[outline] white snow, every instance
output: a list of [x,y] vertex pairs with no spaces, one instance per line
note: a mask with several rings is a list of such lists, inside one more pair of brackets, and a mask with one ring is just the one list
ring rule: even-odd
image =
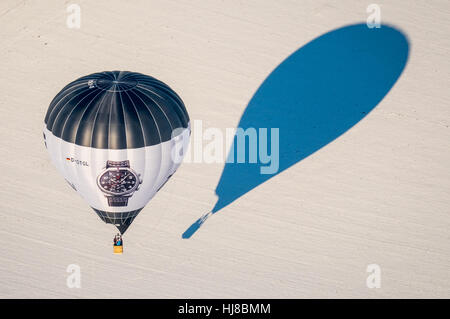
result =
[[[183,98],[192,120],[202,119],[204,127],[234,128],[252,96],[270,72],[290,54],[320,35],[346,25],[366,21],[369,2],[355,0],[335,1],[221,1],[217,0],[77,1],[81,9],[81,29],[68,29],[66,2],[5,0],[0,2],[0,135],[1,139],[0,218],[1,253],[0,258],[0,298],[110,298],[295,298],[308,297],[409,298],[450,297],[450,80],[450,3],[446,1],[380,1],[382,23],[388,23],[402,30],[410,41],[409,61],[402,75],[388,94],[368,116],[332,143],[263,184],[208,219],[191,239],[181,239],[183,232],[214,205],[216,198],[214,191],[224,165],[185,163],[138,217],[124,236],[125,252],[122,256],[112,255],[113,226],[104,224],[88,206],[66,183],[51,164],[42,137],[43,120],[50,101],[67,83],[83,75],[105,70],[131,70],[151,75],[167,83]],[[381,289],[368,289],[366,266],[377,263],[381,268]],[[81,270],[81,288],[67,288],[67,268],[69,264],[78,264]]]

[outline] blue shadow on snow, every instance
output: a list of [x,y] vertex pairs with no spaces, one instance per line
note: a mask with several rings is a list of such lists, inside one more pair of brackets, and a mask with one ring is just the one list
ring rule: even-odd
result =
[[[366,116],[386,95],[398,79],[407,62],[409,50],[408,40],[404,34],[395,28],[384,25],[378,29],[369,29],[366,24],[356,24],[333,30],[313,40],[296,51],[281,63],[265,80],[251,99],[240,120],[238,127],[245,129],[250,128],[279,128],[279,170],[273,174],[260,174],[260,168],[269,165],[259,160],[255,163],[226,163],[216,190],[218,200],[212,210],[196,221],[183,233],[182,238],[190,238],[209,216],[217,212],[259,185],[317,151],[344,133]],[[232,149],[236,149],[236,135]],[[229,157],[233,154],[230,149]]]

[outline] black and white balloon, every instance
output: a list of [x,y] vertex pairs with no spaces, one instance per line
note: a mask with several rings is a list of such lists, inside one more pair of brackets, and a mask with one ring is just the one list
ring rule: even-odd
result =
[[75,80],[62,89],[52,101],[45,116],[44,139],[52,161],[70,185],[78,192],[106,223],[113,223],[123,234],[142,209],[177,169],[189,143],[190,129],[189,117],[182,100],[170,87],[155,78],[139,73],[124,71],[111,71],[91,74]]

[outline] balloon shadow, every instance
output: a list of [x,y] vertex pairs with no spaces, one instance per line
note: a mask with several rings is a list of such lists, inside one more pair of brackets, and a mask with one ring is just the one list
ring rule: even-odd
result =
[[[239,152],[239,138],[236,134],[220,179],[215,191],[218,196],[218,200],[212,210],[196,221],[182,234],[182,238],[190,238],[209,217],[259,185],[315,152],[340,136],[366,116],[386,95],[398,79],[408,61],[409,45],[406,36],[394,27],[383,25],[378,29],[369,29],[366,24],[356,24],[333,30],[313,40],[293,53],[278,66],[266,79],[255,93],[241,117],[238,127],[244,130],[255,128],[258,133],[260,143],[265,137],[259,129],[268,127],[267,138],[270,141],[267,154],[271,154],[270,161],[262,160],[260,155],[256,162],[250,164],[249,159],[251,146],[249,134],[245,148],[246,163],[237,163],[236,156]],[[279,142],[276,141],[276,131],[271,132],[270,128],[279,128]],[[267,171],[276,169],[274,172],[263,174],[264,166]],[[259,143],[260,152],[263,145]]]

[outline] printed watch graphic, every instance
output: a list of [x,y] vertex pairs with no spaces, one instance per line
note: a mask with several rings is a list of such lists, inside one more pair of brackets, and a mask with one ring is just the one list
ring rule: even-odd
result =
[[139,187],[142,182],[140,175],[130,168],[129,160],[121,161],[108,161],[106,163],[106,167],[99,175],[97,179],[97,185],[104,194],[108,201],[108,205],[112,207],[123,206],[128,206],[128,200]]

